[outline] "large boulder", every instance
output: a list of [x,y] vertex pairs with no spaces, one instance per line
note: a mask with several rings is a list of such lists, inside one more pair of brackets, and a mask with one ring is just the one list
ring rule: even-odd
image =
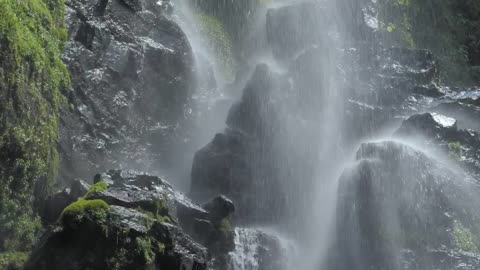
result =
[[200,270],[207,269],[207,250],[195,242],[174,225],[159,221],[149,215],[137,210],[116,206],[108,206],[106,203],[95,205],[98,201],[87,201],[83,200],[75,203],[87,202],[92,205],[79,206],[73,205],[66,208],[62,217],[62,223],[48,229],[32,253],[24,269],[40,270],[45,269],[143,269],[171,269]]
[[64,107],[61,113],[59,148],[60,152],[60,169],[59,178],[68,181],[76,177],[89,177],[96,172],[113,167],[127,167],[145,170],[158,169],[160,163],[170,168],[172,154],[168,156],[169,148],[182,141],[180,129],[185,126],[190,93],[195,83],[192,69],[194,65],[192,49],[183,31],[163,10],[162,5],[153,0],[84,0],[80,1],[66,1],[66,11],[68,31],[68,41],[62,57],[70,72],[73,90],[67,93],[68,106]]
[[338,250],[333,269],[450,269],[454,266],[460,267],[454,269],[477,269],[480,265],[479,255],[480,233],[477,195],[479,190],[470,177],[458,172],[422,153],[408,146],[393,142],[363,143],[358,151],[355,165],[344,172],[341,178],[338,194],[337,237]]
[[328,35],[328,31],[320,31],[320,29],[328,29],[332,24],[332,19],[328,11],[323,5],[325,3],[309,2],[300,3],[289,5],[268,10],[266,18],[266,24],[267,38],[268,42],[272,48],[274,55],[281,60],[288,60],[304,49],[312,45],[321,43],[323,38]]
[[[224,196],[217,196],[202,207],[192,202],[188,197],[177,191],[166,181],[157,176],[135,171],[111,170],[94,176],[94,184],[90,186],[79,180],[74,181],[71,187],[51,196],[45,201],[42,219],[46,225],[50,225],[49,229],[32,257],[31,267],[47,267],[42,269],[70,269],[70,264],[76,264],[95,269],[116,269],[114,264],[102,264],[102,260],[111,261],[104,256],[112,256],[112,263],[131,263],[120,261],[124,259],[131,260],[132,265],[141,269],[150,269],[148,265],[138,264],[141,257],[118,258],[114,256],[127,256],[120,254],[135,252],[139,247],[129,243],[138,237],[147,247],[153,246],[152,250],[140,250],[149,255],[152,263],[156,261],[159,266],[178,270],[186,259],[186,269],[202,269],[207,261],[224,262],[228,252],[235,248],[233,227],[230,222],[235,207],[232,201]],[[95,256],[96,249],[90,244],[91,238],[82,239],[79,235],[92,234],[94,240],[97,233],[104,233],[100,247],[106,251]],[[174,258],[158,259],[159,254],[164,252],[155,248],[165,244],[164,240],[173,241],[171,254]],[[122,232],[122,240],[115,245],[107,245],[115,235],[110,232],[116,233]],[[83,255],[74,255],[75,251],[92,257],[90,261],[79,261]],[[44,262],[49,251],[57,258],[51,262]],[[67,240],[58,241],[58,238],[71,240],[78,248],[67,246]],[[100,214],[95,210],[99,207],[106,211]],[[62,258],[65,254],[67,258],[74,256],[71,262]],[[161,238],[155,238],[157,234],[161,234]],[[193,262],[188,262],[189,258],[193,258]],[[87,253],[91,248],[93,253]],[[176,263],[168,261],[175,259]],[[208,261],[206,256],[208,250]]]
[[237,206],[236,216],[254,218],[267,219],[276,213],[282,208],[281,193],[277,193],[278,197],[272,200],[265,198],[265,204],[257,202],[262,199],[258,194],[273,187],[281,189],[275,176],[277,172],[273,166],[276,160],[274,151],[281,149],[275,146],[278,137],[283,132],[280,118],[281,116],[280,106],[277,100],[272,98],[272,91],[279,91],[283,81],[278,75],[270,71],[267,65],[262,64],[257,67],[245,88],[241,100],[232,106],[226,121],[227,127],[224,133],[217,134],[211,142],[196,153],[193,162],[191,174],[191,197],[195,200],[203,202],[219,194],[224,194],[233,200]]
[[425,113],[411,116],[403,122],[400,128],[396,131],[395,135],[405,139],[413,139],[416,143],[420,143],[433,150],[440,150],[449,155],[449,158],[457,163],[469,172],[477,176],[480,176],[480,134],[472,130],[458,128],[456,119],[436,113]]
[[235,231],[235,250],[230,253],[229,258],[229,263],[225,269],[229,270],[244,269],[280,270],[284,270],[289,269],[290,263],[293,259],[295,247],[289,240],[281,238],[278,234],[272,231],[248,228],[237,228]]

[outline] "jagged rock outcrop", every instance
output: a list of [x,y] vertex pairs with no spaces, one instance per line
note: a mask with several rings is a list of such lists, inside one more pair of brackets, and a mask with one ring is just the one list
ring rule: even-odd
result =
[[[325,3],[307,2],[303,2],[299,4],[289,5],[284,7],[269,9],[266,16],[266,29],[268,42],[272,48],[274,55],[281,60],[289,60],[297,54],[311,45],[324,42],[330,28],[333,23],[332,18],[325,7]],[[325,31],[318,31],[319,27],[327,30]]]
[[475,269],[480,267],[478,240],[475,236],[479,234],[478,219],[478,205],[475,199],[478,189],[467,175],[451,170],[447,166],[408,146],[393,142],[363,143],[357,153],[357,163],[351,168],[346,170],[340,179],[337,222],[337,242],[339,250],[334,269],[421,269],[429,269],[435,266],[439,269],[451,269],[454,265],[460,269]]
[[424,113],[426,114],[414,115],[405,120],[397,131],[395,135],[404,138],[413,139],[435,150],[442,150],[449,155],[450,158],[455,161],[468,171],[476,176],[480,176],[480,134],[472,130],[458,128],[456,119],[435,113]]
[[235,251],[230,254],[229,263],[226,270],[247,269],[278,270],[284,270],[288,269],[295,250],[294,244],[286,239],[280,239],[275,232],[260,230],[262,229],[242,228],[235,228]]
[[111,170],[94,176],[94,184],[90,186],[80,180],[73,181],[71,187],[49,197],[46,202],[42,216],[44,223],[50,226],[33,252],[26,269],[118,269],[157,269],[186,269],[197,270],[206,269],[208,263],[221,268],[227,264],[227,254],[235,248],[233,227],[229,221],[235,209],[233,202],[225,196],[218,196],[209,201],[204,207],[195,204],[183,194],[173,189],[168,182],[156,176],[134,171]]
[[67,182],[76,177],[89,177],[98,171],[113,167],[127,166],[132,168],[153,170],[152,165],[157,168],[162,164],[170,164],[168,150],[181,140],[180,130],[185,126],[186,113],[192,88],[195,86],[193,54],[188,40],[182,30],[168,15],[164,10],[165,4],[152,0],[132,1],[128,0],[83,0],[81,1],[66,1],[66,9],[69,39],[63,54],[63,59],[69,69],[72,79],[72,91],[67,94],[68,104],[61,112],[60,139],[59,146],[61,157],[59,178]]
[[[211,142],[195,154],[191,175],[192,179],[191,196],[198,201],[204,201],[216,194],[224,194],[233,199],[237,207],[236,215],[242,217],[242,221],[249,219],[268,219],[282,208],[281,195],[276,198],[265,198],[264,203],[259,203],[259,200],[263,201],[259,194],[275,186],[279,188],[279,179],[275,179],[275,172],[274,162],[271,157],[275,156],[274,150],[282,149],[274,145],[279,142],[274,139],[278,135],[285,134],[280,120],[282,107],[277,104],[282,101],[273,99],[271,91],[282,91],[284,80],[269,69],[267,65],[261,64],[256,69],[244,90],[242,99],[231,107],[226,121],[227,127],[224,133],[218,133]],[[263,155],[257,154],[263,151]]]
[[98,206],[85,207],[79,210],[66,208],[62,216],[62,223],[49,229],[32,253],[24,269],[121,269],[175,269],[198,270],[207,269],[207,251],[185,234],[177,227],[168,223],[158,221],[149,214],[133,209],[117,206],[109,206],[105,203],[105,208]]

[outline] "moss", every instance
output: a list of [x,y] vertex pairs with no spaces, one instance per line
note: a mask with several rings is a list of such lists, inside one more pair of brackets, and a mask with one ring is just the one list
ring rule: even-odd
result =
[[228,217],[224,217],[226,218],[222,219],[217,229],[222,233],[225,238],[228,238],[232,232],[233,230],[230,222],[230,218]]
[[101,181],[91,186],[90,187],[86,194],[84,195],[84,199],[85,198],[92,194],[92,193],[106,191],[108,187],[108,183],[104,181]]
[[23,269],[23,265],[24,265],[28,258],[28,254],[23,252],[10,252],[6,253],[0,253],[0,269],[11,270]]
[[[60,53],[66,38],[66,31],[64,25],[64,0],[0,0],[0,160],[0,220],[0,252],[7,250],[6,244],[14,242],[16,238],[33,239],[32,234],[38,233],[36,226],[24,226],[25,232],[20,232],[16,227],[11,225],[30,219],[27,223],[36,224],[35,210],[33,207],[35,198],[39,200],[48,194],[57,173],[58,165],[58,154],[56,149],[58,113],[62,100],[61,89],[67,89],[70,83],[68,73],[60,58]],[[22,250],[28,249],[33,244],[22,241]]]
[[[86,219],[93,219],[98,224],[105,223],[106,221],[109,209],[109,205],[105,201],[97,199],[95,200],[86,200],[82,198],[71,204],[65,208],[62,214],[62,219],[63,225],[67,228],[74,228],[80,223]],[[107,231],[104,232],[107,233]]]
[[464,227],[460,222],[456,221],[455,220],[453,231],[453,236],[457,247],[463,251],[468,252],[479,253],[479,250],[476,244],[475,244],[473,235],[469,229]]
[[[476,45],[480,40],[480,31],[478,31],[480,24],[480,18],[478,14],[480,10],[480,5],[478,1],[434,0],[379,0],[379,22],[385,33],[384,43],[388,46],[396,46],[416,48],[425,48],[433,51],[439,63],[441,79],[450,83],[469,85],[473,83],[473,74],[470,70],[469,65],[475,58]],[[477,15],[468,15],[472,13]]]
[[150,238],[137,237],[135,240],[135,247],[134,251],[136,254],[142,261],[145,265],[149,265],[153,263],[155,254],[154,253],[152,249],[152,242]]
[[224,77],[228,80],[234,80],[235,70],[235,62],[234,58],[233,51],[232,39],[230,35],[225,29],[223,23],[219,19],[214,16],[208,15],[201,12],[197,14],[198,20],[200,24],[200,30],[203,36],[207,38],[206,42],[209,47],[213,48],[217,61],[217,65],[221,67]]
[[449,153],[450,157],[456,159],[461,159],[462,157],[462,146],[460,142],[450,142],[452,143],[448,143]]

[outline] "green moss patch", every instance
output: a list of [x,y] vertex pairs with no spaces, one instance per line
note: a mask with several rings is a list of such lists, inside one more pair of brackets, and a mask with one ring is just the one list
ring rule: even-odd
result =
[[437,58],[440,66],[440,78],[450,84],[471,85],[474,81],[474,72],[469,65],[475,65],[479,58],[475,56],[480,40],[480,19],[478,15],[480,11],[480,1],[437,0],[379,0],[379,18],[380,26],[385,32],[384,42],[389,46],[424,48],[431,50]]
[[100,225],[106,222],[109,209],[109,205],[105,201],[97,199],[95,200],[86,200],[82,198],[71,204],[65,208],[62,214],[62,221],[63,225],[67,228],[77,228],[79,224],[86,220],[93,220],[95,223]]
[[0,269],[12,270],[21,269],[22,269],[24,265],[28,258],[28,254],[27,253],[19,252],[8,252],[6,253],[0,253]]
[[453,236],[456,244],[459,249],[463,251],[477,253],[478,255],[479,251],[479,250],[477,246],[474,241],[474,237],[472,233],[469,229],[464,227],[460,222],[456,221],[455,220],[453,231]]
[[207,38],[206,42],[213,50],[215,54],[217,61],[217,65],[221,67],[223,74],[227,80],[234,80],[235,70],[235,62],[234,58],[233,51],[232,39],[229,33],[226,31],[222,22],[214,16],[208,15],[204,13],[200,12],[197,15],[200,26],[200,30],[203,36]]
[[[30,248],[39,228],[33,207],[35,199],[40,199],[48,194],[57,173],[58,161],[58,154],[56,149],[58,113],[62,98],[61,91],[70,85],[68,72],[59,57],[66,38],[66,31],[64,25],[64,0],[0,0],[0,200],[0,251],[15,250],[25,251]],[[23,223],[32,225],[20,226],[21,232],[17,225]]]
[[100,181],[90,187],[86,194],[84,196],[85,198],[92,194],[96,192],[99,192],[106,191],[108,187],[108,183],[104,181]]

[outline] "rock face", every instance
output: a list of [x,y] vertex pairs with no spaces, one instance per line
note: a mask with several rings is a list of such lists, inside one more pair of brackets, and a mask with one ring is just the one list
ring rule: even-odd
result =
[[66,1],[66,9],[69,39],[62,57],[71,74],[73,90],[66,96],[70,106],[65,107],[61,113],[60,140],[61,168],[59,178],[69,180],[75,177],[89,177],[98,171],[114,167],[128,166],[129,168],[150,169],[151,164],[168,164],[168,147],[174,145],[179,136],[178,132],[185,123],[186,112],[191,92],[195,82],[192,72],[193,64],[193,53],[186,36],[177,24],[171,20],[163,10],[163,6],[152,0],[84,0],[80,1]]
[[395,134],[400,137],[418,140],[425,145],[435,150],[442,150],[447,153],[450,158],[461,166],[470,173],[478,177],[480,174],[480,134],[471,130],[458,129],[456,119],[435,113],[427,113],[420,115],[414,115],[405,120]]
[[112,170],[95,176],[93,185],[89,186],[80,181],[75,181],[70,188],[53,195],[47,200],[46,209],[42,218],[46,224],[51,224],[34,250],[25,269],[174,269],[197,270],[207,269],[210,264],[221,269],[225,267],[227,254],[235,248],[234,233],[230,223],[230,217],[235,209],[233,202],[224,196],[218,196],[206,204],[204,208],[195,204],[191,200],[172,188],[168,182],[155,176],[133,171]]
[[180,231],[179,228],[170,224],[158,221],[139,211],[117,206],[111,206],[105,210],[88,211],[73,217],[67,217],[65,212],[62,219],[63,225],[50,229],[32,254],[24,269],[159,269],[176,269],[199,270],[206,269],[207,259],[206,250]]
[[[224,133],[218,133],[211,142],[195,154],[191,175],[192,179],[191,192],[192,198],[199,201],[205,201],[216,194],[224,194],[233,199],[236,205],[241,206],[236,209],[236,215],[243,218],[242,220],[272,217],[283,204],[270,198],[263,200],[258,194],[279,183],[275,178],[272,157],[276,148],[275,145],[274,134],[283,132],[280,123],[280,113],[277,109],[277,101],[272,99],[271,91],[276,90],[282,87],[282,80],[265,65],[259,65],[244,89],[242,99],[231,107],[226,122],[228,126]],[[257,155],[258,151],[263,151],[263,156]]]
[[325,3],[304,2],[304,3],[268,10],[266,18],[266,23],[267,39],[272,48],[273,52],[277,58],[282,59],[292,58],[296,54],[310,45],[322,42],[322,35],[327,36],[328,31],[318,31],[318,28],[328,29],[333,22],[326,8],[322,5]]
[[454,265],[462,269],[475,269],[480,267],[480,259],[472,253],[478,253],[478,239],[474,236],[479,234],[477,203],[475,199],[478,189],[467,176],[449,170],[446,166],[407,146],[392,142],[362,144],[357,154],[357,162],[354,167],[344,172],[340,180],[338,204],[337,237],[339,251],[335,269],[411,269],[430,269],[434,265],[440,269],[451,269]]
[[281,239],[273,233],[249,228],[237,228],[235,231],[235,250],[229,254],[229,264],[227,270],[249,269],[274,270],[284,270],[288,269],[289,261],[294,256],[294,247],[292,243],[287,240]]

